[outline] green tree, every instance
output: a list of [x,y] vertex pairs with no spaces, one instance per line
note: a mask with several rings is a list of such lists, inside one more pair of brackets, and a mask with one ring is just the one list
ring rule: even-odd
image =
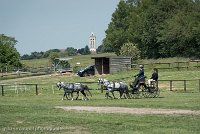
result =
[[140,57],[140,52],[138,48],[137,49],[137,45],[129,42],[130,43],[126,43],[121,47],[120,52],[120,54],[124,56],[131,56],[132,58],[132,60],[138,60]]
[[6,36],[7,35],[1,34],[0,35],[0,63],[1,69],[3,66],[3,68],[7,66],[10,66],[21,67],[22,65],[20,61],[20,55],[18,51],[16,50],[15,46],[17,42],[17,40],[15,38]]
[[65,51],[66,52],[68,56],[73,56],[77,54],[77,50],[76,49],[72,47],[68,47]]
[[[166,24],[160,32],[160,37],[158,38],[161,45],[161,47],[160,52],[164,55],[162,56],[169,57],[179,56],[186,57],[195,57],[200,58],[200,16],[199,11],[200,13],[200,7],[198,4],[195,6],[191,3],[187,3],[186,9],[180,11],[175,14],[172,18],[168,20]],[[196,9],[196,10],[193,9],[197,8]]]
[[59,58],[59,54],[56,52],[51,52],[49,56],[49,60],[51,64],[52,63],[53,64],[55,59],[58,58]]
[[128,4],[124,1],[120,1],[116,10],[112,15],[112,20],[108,26],[108,28],[105,33],[106,33],[106,37],[103,41],[103,43],[106,47],[111,48],[118,56],[120,53],[120,49],[123,44],[127,42],[128,42],[130,35],[128,30],[129,24],[130,9],[131,9],[129,4]]
[[[60,53],[60,50],[58,49],[51,49],[47,51],[44,53],[44,58],[48,58],[51,54],[51,53]],[[58,54],[58,55],[59,55],[60,54]]]
[[142,58],[156,58],[165,57],[178,56],[199,57],[199,24],[200,0],[121,0],[118,5],[117,10],[112,14],[112,19],[106,31],[106,37],[103,41],[103,50],[109,49],[111,48],[118,56],[120,51],[121,46],[129,41],[135,43],[133,44],[138,44],[138,47],[141,53],[140,54]]
[[60,66],[61,64],[62,68],[66,68],[64,69],[69,68],[70,68],[70,65],[68,61],[66,61],[62,60],[61,62],[60,60]]
[[87,44],[85,47],[85,48],[78,49],[77,53],[84,55],[86,55],[91,54],[90,50]]
[[91,54],[90,50],[87,44],[84,49],[83,55],[87,55]]

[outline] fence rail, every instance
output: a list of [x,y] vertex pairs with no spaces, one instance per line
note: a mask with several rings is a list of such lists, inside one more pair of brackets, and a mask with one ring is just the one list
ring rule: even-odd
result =
[[4,91],[4,87],[9,86],[15,86],[22,85],[35,86],[35,94],[38,95],[38,85],[40,84],[0,84],[2,93],[2,97],[3,96],[5,95]]
[[[198,69],[200,68],[200,60],[192,60],[194,61],[190,61],[182,62],[184,61],[180,62],[182,61],[178,62],[167,62],[169,63],[165,62],[158,62],[156,63],[142,64],[146,66],[144,67],[148,66],[147,69],[157,68],[160,69],[165,69],[163,70],[168,69],[168,70],[177,69],[179,72],[181,69],[185,69],[187,70],[195,68]],[[134,68],[140,64],[131,64],[132,68]]]
[[183,82],[183,87],[185,88],[183,88],[185,92],[187,89],[187,82],[190,81],[198,81],[198,86],[199,84],[198,89],[200,93],[200,79],[196,79],[194,80],[157,80],[160,82],[165,81],[169,82],[169,87],[170,91],[173,91],[173,82]]
[[[196,79],[192,80],[158,80],[158,86],[160,82],[169,82],[169,87],[168,87],[170,91],[173,91],[173,86],[174,82],[182,82],[183,87],[183,91],[186,92],[188,87],[188,82],[194,81],[198,82],[197,86],[198,84],[197,90],[198,88],[198,92],[200,92],[200,79]],[[3,96],[5,96],[5,89],[6,91],[5,87],[10,86],[33,86],[35,91],[35,94],[38,95],[39,93],[39,86],[43,86],[47,85],[47,84],[0,84],[2,95]],[[92,84],[97,84],[97,82],[77,82],[77,83]],[[50,85],[48,84],[48,86],[51,86],[53,91],[54,94],[54,88],[56,84],[52,85]]]

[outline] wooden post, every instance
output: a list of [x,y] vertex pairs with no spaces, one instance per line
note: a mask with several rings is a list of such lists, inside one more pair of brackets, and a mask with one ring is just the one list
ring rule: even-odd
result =
[[170,80],[170,91],[172,91],[172,80]]
[[199,80],[199,93],[200,91],[200,78]]
[[4,96],[4,89],[2,84],[2,96]]
[[38,87],[36,83],[36,95],[38,95]]
[[171,63],[167,63],[169,64],[169,69],[171,67]]
[[184,80],[184,91],[186,91],[186,80]]
[[180,70],[179,67],[179,61],[178,64],[178,72]]

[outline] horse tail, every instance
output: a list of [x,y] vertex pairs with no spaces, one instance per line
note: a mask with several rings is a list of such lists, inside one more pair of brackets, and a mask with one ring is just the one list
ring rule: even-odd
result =
[[[81,90],[85,91],[83,90],[87,91],[86,94],[88,97],[90,95],[92,97],[92,95],[90,91],[88,90],[90,90],[87,85],[82,85],[83,89]],[[88,92],[89,94],[89,95],[87,94]]]
[[90,89],[87,90],[87,91],[92,98],[92,95],[90,91]]

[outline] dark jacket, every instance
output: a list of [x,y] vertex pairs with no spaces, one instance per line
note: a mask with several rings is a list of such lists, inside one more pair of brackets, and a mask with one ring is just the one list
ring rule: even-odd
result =
[[156,81],[158,80],[158,73],[156,72],[154,72],[151,77],[150,79],[152,79]]
[[144,77],[144,69],[140,69],[139,73],[134,76],[143,77]]

